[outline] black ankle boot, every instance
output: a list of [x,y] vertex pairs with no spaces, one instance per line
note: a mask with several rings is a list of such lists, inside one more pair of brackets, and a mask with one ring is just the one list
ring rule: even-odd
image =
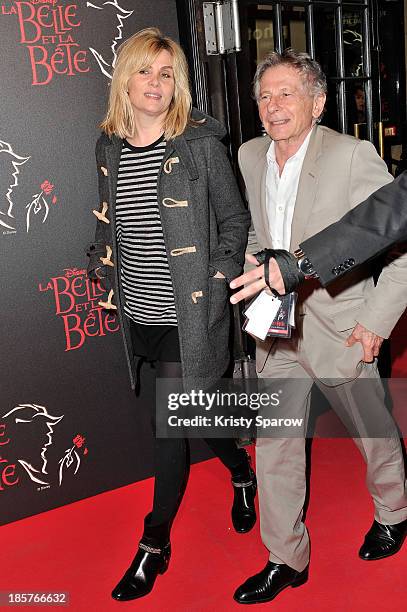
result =
[[233,525],[237,533],[247,533],[252,529],[256,522],[256,513],[254,500],[256,495],[257,486],[257,482],[255,474],[250,465],[250,459],[246,452],[246,458],[242,465],[232,471],[232,483],[234,490],[234,499],[231,513]]
[[132,563],[121,580],[112,592],[112,597],[119,601],[127,601],[145,596],[152,590],[158,574],[164,574],[168,567],[171,553],[171,549],[169,539],[169,531],[170,527],[168,523],[156,526],[150,526],[149,522],[151,515],[149,513],[144,522],[144,532],[136,555]]

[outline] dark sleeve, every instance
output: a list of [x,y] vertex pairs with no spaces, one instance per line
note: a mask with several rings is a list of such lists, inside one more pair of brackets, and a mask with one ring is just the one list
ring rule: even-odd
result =
[[393,244],[407,239],[407,172],[404,172],[394,181],[382,187],[357,206],[347,213],[338,221],[300,244],[300,246],[313,265],[320,278],[321,285],[325,286],[351,269],[361,264],[385,251]]
[[244,261],[244,257],[250,223],[250,215],[242,200],[237,182],[223,144],[217,138],[211,138],[209,144],[209,192],[210,204],[215,214],[218,228],[218,246],[211,254],[209,263],[214,272],[219,271],[224,274],[227,280],[231,280],[241,274]]
[[[94,241],[89,244],[87,248],[87,253],[89,260],[87,271],[88,277],[95,281],[99,281],[101,286],[106,290],[110,290],[111,284],[107,267],[101,262],[101,258],[106,256],[107,252],[107,245],[109,242],[109,225],[95,216],[96,225]],[[101,136],[97,142],[95,151],[98,177],[99,197],[99,203],[94,210],[101,212],[103,209],[103,201],[108,202],[108,192],[107,179],[102,170],[102,168],[106,166],[103,142],[103,136]],[[110,215],[108,209],[105,214],[105,218],[110,221]]]

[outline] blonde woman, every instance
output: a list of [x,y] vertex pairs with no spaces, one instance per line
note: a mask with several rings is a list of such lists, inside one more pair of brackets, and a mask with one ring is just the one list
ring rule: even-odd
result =
[[[97,143],[96,152],[99,179],[100,205],[94,212],[97,218],[96,240],[90,245],[88,275],[105,283],[109,295],[104,307],[115,310],[120,320],[133,389],[135,385],[135,355],[155,363],[158,378],[181,378],[185,390],[200,387],[203,378],[208,387],[221,377],[229,362],[228,342],[230,326],[228,304],[228,282],[241,273],[250,217],[243,204],[221,140],[225,132],[217,121],[192,109],[186,59],[179,45],[152,27],[135,34],[120,47],[111,84],[109,107],[102,125],[103,133]],[[144,530],[135,559],[111,595],[121,601],[142,597],[151,591],[158,573],[166,571],[170,556],[170,530],[182,495],[188,468],[186,439],[161,439],[155,438],[155,482],[153,506],[144,523]],[[231,473],[234,490],[232,520],[236,530],[242,533],[249,531],[256,521],[254,502],[256,483],[246,452],[237,448],[232,439],[213,439],[206,441]],[[152,405],[151,416],[154,431],[155,409]]]

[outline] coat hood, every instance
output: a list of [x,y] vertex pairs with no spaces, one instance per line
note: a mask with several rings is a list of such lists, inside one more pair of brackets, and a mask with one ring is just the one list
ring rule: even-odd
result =
[[[176,150],[181,157],[190,180],[196,180],[199,176],[199,172],[190,148],[188,143],[203,138],[214,137],[220,140],[226,135],[226,130],[217,120],[196,109],[192,109],[192,120],[200,122],[196,125],[188,125],[183,133],[168,143],[167,154],[172,150]],[[117,167],[119,163],[122,139],[115,135],[109,136],[103,131],[97,146],[104,146],[114,151],[113,155],[117,158]]]
[[192,140],[210,136],[217,137],[220,141],[227,134],[226,130],[222,124],[219,121],[197,109],[193,108],[191,113],[193,121],[199,121],[200,125],[188,125],[182,135],[187,140]]

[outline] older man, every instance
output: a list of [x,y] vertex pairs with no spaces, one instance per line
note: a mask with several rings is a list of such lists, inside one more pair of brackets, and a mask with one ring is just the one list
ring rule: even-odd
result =
[[[255,91],[261,120],[268,136],[254,139],[243,145],[239,153],[240,167],[245,183],[255,231],[260,248],[295,250],[302,241],[335,221],[374,191],[393,179],[372,145],[317,125],[323,111],[326,95],[326,80],[318,64],[303,53],[286,50],[283,54],[271,53],[258,67],[255,78]],[[396,430],[389,426],[383,402],[383,391],[375,363],[363,363],[361,344],[345,347],[345,339],[356,325],[363,326],[365,316],[369,318],[369,328],[379,337],[385,337],[399,316],[399,309],[388,296],[375,291],[373,280],[365,270],[349,274],[331,294],[317,283],[309,285],[299,294],[296,333],[292,339],[265,340],[257,343],[256,361],[259,378],[301,379],[296,398],[288,408],[296,416],[307,417],[311,388],[315,382],[344,421],[351,424],[363,436],[365,410],[387,425],[386,438],[354,438],[367,463],[367,484],[375,506],[375,519],[358,554],[364,559],[377,559],[394,553],[400,548],[407,528],[407,500],[403,458]],[[256,446],[262,540],[269,551],[269,561],[263,570],[250,578],[236,590],[235,600],[247,604],[269,601],[287,586],[299,586],[307,580],[309,557],[309,538],[302,516],[306,488],[305,469],[305,439],[292,438],[260,438]],[[381,306],[385,300],[389,311],[386,320],[374,319],[375,304]],[[361,403],[359,380],[367,380]]]

